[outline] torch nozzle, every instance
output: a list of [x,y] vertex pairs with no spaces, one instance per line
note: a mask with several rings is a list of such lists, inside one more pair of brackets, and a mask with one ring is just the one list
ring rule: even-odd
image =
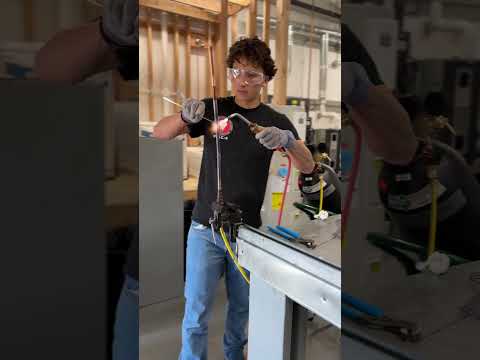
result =
[[245,122],[251,131],[255,134],[263,130],[263,127],[262,127],[257,124],[252,122],[247,119],[242,115],[238,113],[234,113],[230,115],[225,119],[230,119],[234,117],[238,117],[239,118],[244,122]]

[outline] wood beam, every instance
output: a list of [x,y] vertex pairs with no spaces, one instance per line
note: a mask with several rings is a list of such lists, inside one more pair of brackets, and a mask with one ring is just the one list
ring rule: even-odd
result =
[[218,35],[216,45],[216,67],[215,71],[217,75],[218,80],[217,84],[218,92],[218,96],[222,96],[222,97],[227,95],[226,59],[228,42],[227,38],[228,34],[227,21],[228,14],[227,12],[228,4],[228,0],[221,0],[221,13],[218,15],[219,19],[217,35]]
[[256,30],[257,30],[256,26],[257,10],[257,1],[255,0],[251,0],[248,8],[247,27],[247,36],[250,37],[254,37],[256,34]]
[[262,34],[263,32],[263,39],[267,44],[268,45],[269,44],[270,36],[270,0],[264,0],[263,9],[264,18],[263,25]]
[[212,0],[175,0],[175,2],[184,4],[188,6],[196,7],[202,9],[203,9],[208,12],[217,13],[220,11],[220,5],[218,1]]
[[287,82],[288,60],[288,13],[290,0],[277,0],[276,9],[277,14],[276,49],[276,65],[278,70],[274,80],[274,90],[273,103],[276,105],[285,105],[287,98]]
[[205,77],[206,75],[205,84],[206,88],[205,89],[205,96],[207,97],[211,97],[212,95],[212,91],[210,77],[209,55],[208,50],[213,44],[212,40],[213,30],[212,26],[213,27],[211,23],[207,23],[207,46],[206,59]]
[[229,0],[230,3],[239,5],[243,7],[245,7],[249,5],[252,0]]
[[[151,21],[151,25],[153,29],[161,29],[161,22],[158,20],[152,18]],[[146,27],[147,26],[147,22],[145,18],[141,16],[139,20],[141,28],[142,26]],[[199,33],[192,31],[190,31],[192,36],[206,37],[206,34]],[[169,32],[169,33],[174,34],[175,30],[173,25],[169,25],[167,28]],[[178,28],[178,31],[181,36],[186,36],[186,32],[187,33],[185,29]]]
[[[170,55],[168,49],[168,20],[169,14],[165,12],[162,12],[161,17],[161,67],[163,74],[169,71],[167,68],[167,59]],[[171,107],[171,104],[164,102],[163,99],[160,99],[160,111],[162,116],[169,112],[169,108]],[[167,89],[169,88],[167,79],[165,78],[166,84],[161,84],[164,82],[161,81],[160,89],[160,93],[164,96],[169,94],[164,93],[163,89]]]
[[[206,21],[214,22],[218,22],[216,16],[221,12],[220,0],[211,1],[213,0],[139,0],[140,6],[171,12],[178,15],[182,15]],[[228,16],[233,16],[249,5],[248,1],[235,0],[235,1],[228,1]],[[175,8],[179,6],[179,10]]]
[[[270,0],[264,0],[263,9],[264,18],[263,25],[263,41],[268,45],[269,45],[270,37]],[[266,103],[268,100],[268,84],[266,85],[262,91],[262,102]]]
[[238,35],[238,17],[237,15],[233,15],[231,18],[231,41],[232,45],[237,41]]
[[231,16],[235,15],[239,12],[244,9],[244,7],[240,5],[229,3],[228,10],[228,15]]
[[147,16],[147,55],[148,87],[149,95],[148,93],[149,116],[149,121],[155,121],[154,97],[152,91],[153,93],[153,49],[152,51],[153,45],[153,33],[151,24],[150,19],[151,19],[149,10]]
[[193,18],[205,21],[218,23],[218,15],[213,14],[200,8],[189,5],[184,4],[180,2],[171,0],[139,0],[139,5],[147,8],[151,8],[179,15],[187,16]]
[[[221,12],[221,4],[219,0],[174,0],[177,2],[186,5],[195,7],[215,14],[216,15]],[[228,6],[228,15],[233,15],[242,9],[247,5],[243,5],[229,1]]]
[[186,48],[185,69],[185,96],[188,98],[192,97],[191,96],[191,48],[190,46],[192,38],[190,30],[190,22],[188,18],[186,20],[186,31],[187,29],[186,38]]

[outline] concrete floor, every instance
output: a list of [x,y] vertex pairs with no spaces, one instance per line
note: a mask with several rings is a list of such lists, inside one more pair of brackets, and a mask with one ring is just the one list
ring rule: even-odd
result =
[[[183,317],[184,305],[183,298],[143,307],[140,312],[140,360],[177,360],[181,344],[181,322]],[[313,321],[309,321],[308,330],[309,335],[307,341],[307,360],[335,360],[340,359],[340,331],[332,326],[325,328],[326,323],[315,317]],[[224,287],[220,286],[209,327],[209,360],[224,360],[223,355],[222,343],[224,327],[224,313],[226,298]]]

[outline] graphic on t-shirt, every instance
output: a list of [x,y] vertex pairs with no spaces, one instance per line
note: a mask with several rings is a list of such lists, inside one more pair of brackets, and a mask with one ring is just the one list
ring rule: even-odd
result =
[[[223,139],[228,140],[228,135],[232,134],[233,128],[233,124],[231,120],[226,118],[225,116],[219,116],[219,129],[220,139]],[[216,137],[217,128],[216,127],[216,123],[212,123],[210,130],[211,133],[214,138]]]

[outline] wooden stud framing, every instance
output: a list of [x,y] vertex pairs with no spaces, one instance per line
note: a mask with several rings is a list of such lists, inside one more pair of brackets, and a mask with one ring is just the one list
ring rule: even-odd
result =
[[[168,29],[167,31],[168,24],[168,20],[169,14],[165,12],[162,12],[161,17],[161,65],[160,69],[166,69],[167,61],[168,56],[169,58],[168,45]],[[160,97],[159,101],[160,109],[162,116],[169,112],[171,105],[165,102]],[[160,81],[160,92],[161,96],[170,96],[170,94],[164,93],[164,89],[169,89],[168,82],[165,75],[165,80]]]
[[183,4],[177,1],[169,0],[139,0],[139,5],[149,8],[160,10],[179,15],[187,16],[193,18],[205,21],[214,22],[218,22],[218,16],[200,8],[194,7],[189,5]]
[[178,26],[179,16],[175,14],[174,29],[174,50],[173,54],[174,72],[174,83],[175,99],[177,103],[181,99],[178,99],[177,95],[179,88],[178,89],[180,75],[179,72],[179,56],[180,38],[180,34],[178,30]]
[[190,21],[187,17],[186,20],[186,47],[185,70],[185,96],[188,98],[192,97],[191,96],[191,46],[190,48],[191,41],[192,35],[191,37],[190,26]]
[[208,48],[213,44],[212,40],[213,30],[212,25],[213,24],[210,23],[206,24],[207,28],[207,45],[206,58],[205,65],[206,63],[205,72],[205,96],[210,97],[213,95],[212,93],[210,77],[210,71],[208,58],[209,56],[208,52]]
[[[264,0],[263,9],[264,18],[263,25],[263,39],[269,46],[270,36],[270,0]],[[268,101],[268,83],[267,85],[262,91],[262,96],[261,98],[264,103]]]
[[276,8],[277,14],[276,48],[276,65],[278,70],[274,80],[274,90],[273,103],[277,105],[285,105],[287,98],[287,82],[288,60],[288,20],[289,0],[277,0]]
[[238,17],[237,15],[233,15],[230,19],[231,23],[231,41],[232,45],[237,41],[238,35]]
[[[219,13],[221,10],[221,3],[217,0],[175,0],[175,2],[202,9],[209,12],[215,13]],[[236,13],[246,6],[248,5],[248,1],[237,1],[229,1],[228,6],[228,15],[232,15]]]
[[249,6],[248,10],[247,27],[247,33],[248,37],[254,37],[256,34],[256,28],[257,8],[257,1],[255,0],[251,0]]
[[[156,30],[160,30],[161,28],[161,24],[159,20],[151,18],[151,24],[152,28]],[[140,26],[147,26],[147,22],[145,17],[140,16],[139,23],[140,21]],[[205,34],[199,33],[190,30],[192,37],[196,36],[201,37],[205,37]],[[174,34],[175,30],[175,26],[170,24],[167,28],[169,33]],[[178,31],[181,37],[182,36],[186,36],[186,29],[181,29],[183,28],[178,27]],[[183,17],[179,16],[180,20]]]
[[264,19],[262,33],[263,31],[263,39],[267,44],[268,45],[269,44],[270,36],[270,0],[264,0],[263,9]]
[[216,58],[216,68],[217,80],[218,96],[222,97],[227,95],[226,60],[228,42],[227,37],[228,36],[227,19],[228,15],[227,11],[228,1],[226,0],[221,0],[221,7],[222,11],[219,15],[219,23],[217,29],[216,50],[215,54]]

